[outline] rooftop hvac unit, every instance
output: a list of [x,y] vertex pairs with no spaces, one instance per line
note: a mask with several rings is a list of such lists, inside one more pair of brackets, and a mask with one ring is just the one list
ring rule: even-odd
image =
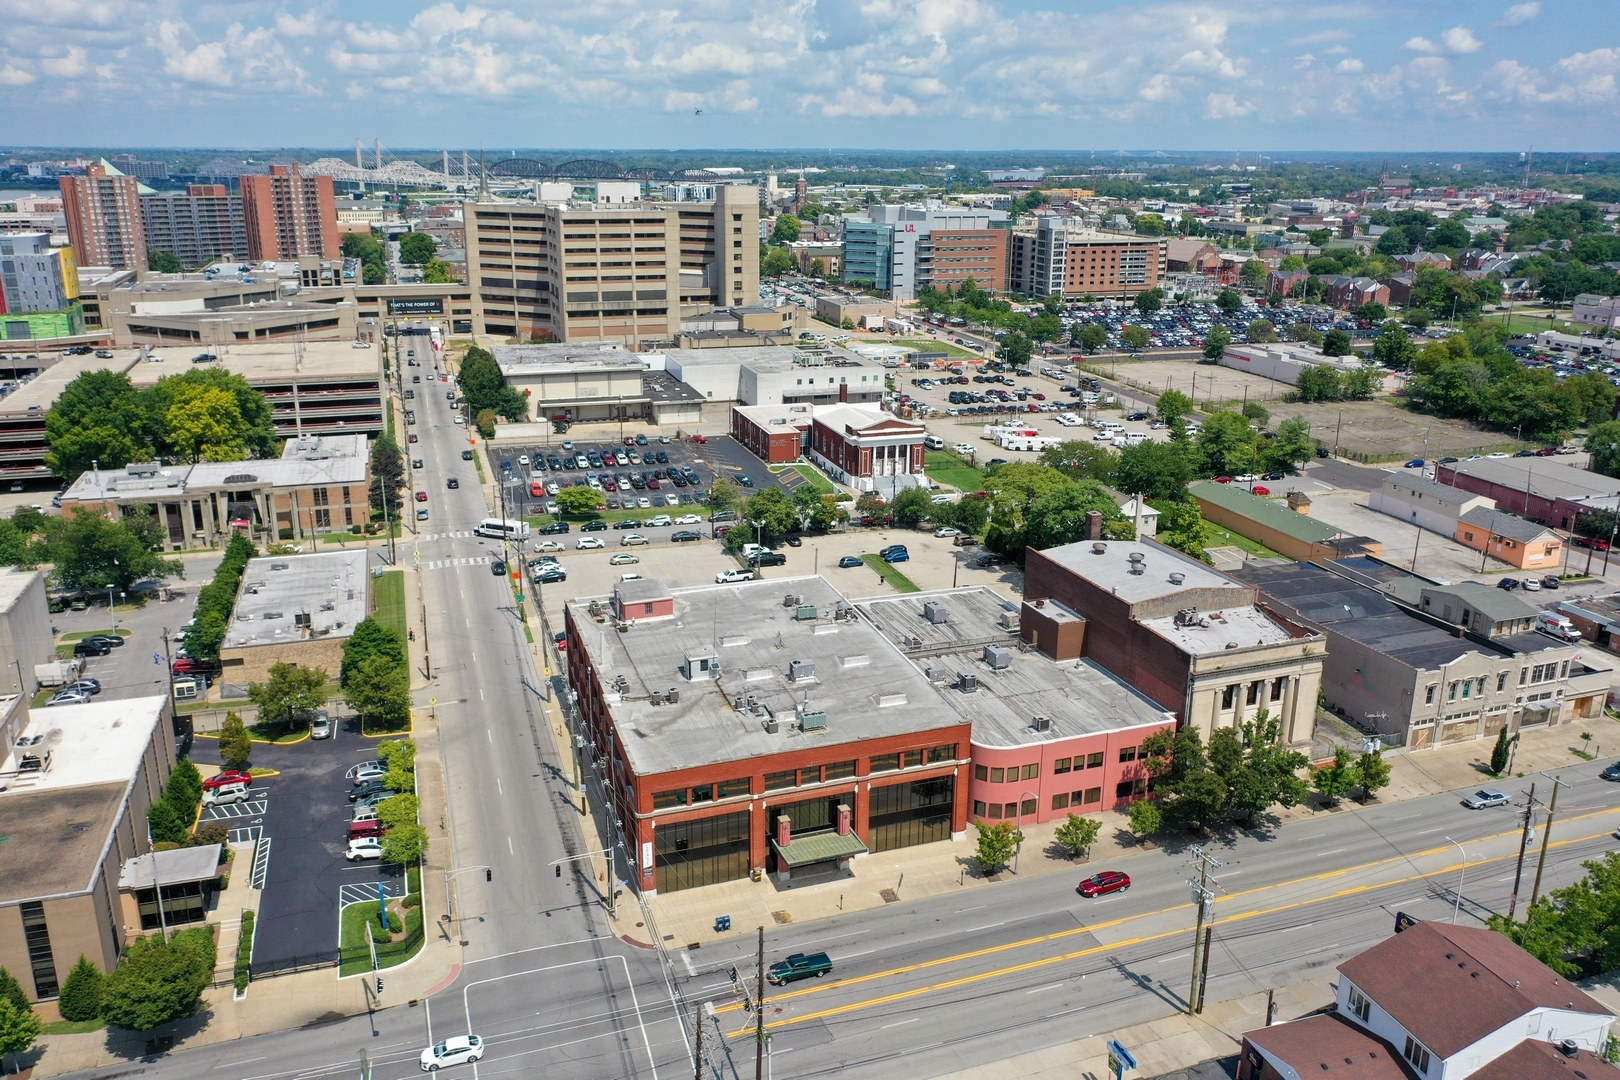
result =
[[663,704],[663,697],[659,692],[654,692],[649,695],[649,705],[654,706],[659,706]]
[[766,733],[775,734],[779,732],[780,728],[780,723],[773,715],[763,722],[763,729]]
[[975,672],[969,671],[958,672],[958,686],[963,693],[972,693],[977,691],[979,687],[979,677]]
[[949,669],[942,666],[934,665],[930,665],[925,670],[925,675],[930,681],[935,683],[947,681],[950,677],[950,673]]
[[673,687],[668,690],[666,699],[669,704],[676,704],[679,700],[679,692],[678,688]]
[[1001,628],[1005,630],[1015,630],[1019,628],[1019,617],[1017,612],[1003,611],[998,615],[998,623]]
[[806,709],[801,711],[799,715],[801,731],[825,730],[827,726],[827,714],[825,710],[819,709]]
[[949,623],[949,613],[944,604],[938,601],[928,601],[923,606],[923,617],[931,624],[939,625]]
[[984,660],[991,668],[997,670],[1009,667],[1013,659],[1012,650],[1003,646],[995,645],[989,645],[984,648]]
[[1033,730],[1037,732],[1049,732],[1051,729],[1051,719],[1046,716],[1038,715],[1033,718],[1032,725]]
[[811,659],[798,659],[790,662],[788,675],[791,681],[800,681],[814,677],[815,669],[815,661]]
[[812,621],[818,618],[818,610],[816,606],[812,604],[799,604],[796,609],[795,618],[798,621]]
[[790,609],[795,607],[803,603],[803,597],[795,594],[785,594],[783,600],[783,607]]

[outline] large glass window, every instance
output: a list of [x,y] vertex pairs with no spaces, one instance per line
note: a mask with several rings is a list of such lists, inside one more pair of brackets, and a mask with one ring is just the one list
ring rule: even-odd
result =
[[796,786],[796,770],[791,770],[776,772],[765,774],[765,791],[769,792],[791,788]]
[[669,791],[655,792],[653,796],[653,809],[663,809],[687,805],[687,789],[678,789]]
[[955,744],[931,748],[926,756],[929,765],[955,761],[957,748]]
[[163,886],[163,918],[159,918],[155,889],[142,889],[136,891],[142,929],[146,931],[158,929],[163,925],[171,926],[204,921],[207,913],[208,890],[204,882],[188,882]]
[[873,853],[945,839],[950,836],[955,776],[948,775],[931,779],[871,788],[869,795],[869,825],[867,843]]
[[827,763],[824,768],[824,780],[828,782],[836,780],[849,778],[855,776],[856,764],[855,760]]
[[746,811],[662,826],[655,830],[656,887],[661,893],[743,878],[750,870],[749,815]]
[[750,778],[739,778],[720,782],[718,786],[718,798],[725,798],[746,795],[750,794]]
[[900,766],[898,754],[875,755],[869,761],[869,772],[874,773],[897,770]]
[[58,984],[52,949],[42,902],[35,901],[21,904],[20,910],[37,1000],[57,997]]

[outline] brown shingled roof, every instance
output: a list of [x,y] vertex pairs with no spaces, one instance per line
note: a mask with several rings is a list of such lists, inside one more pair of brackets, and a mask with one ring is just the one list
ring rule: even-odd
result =
[[1550,1043],[1532,1039],[1527,1039],[1470,1075],[1469,1080],[1620,1080],[1620,1070],[1587,1051],[1581,1050],[1573,1057],[1566,1056]]
[[1383,1040],[1335,1014],[1319,1014],[1307,1018],[1244,1033],[1244,1039],[1274,1059],[1289,1064],[1300,1076],[1321,1077],[1325,1080],[1412,1080],[1413,1076],[1393,1047]]
[[1539,1007],[1554,1008],[1612,1017],[1609,1010],[1500,934],[1490,930],[1424,922],[1382,942],[1339,966],[1340,972],[1438,1057],[1449,1057]]

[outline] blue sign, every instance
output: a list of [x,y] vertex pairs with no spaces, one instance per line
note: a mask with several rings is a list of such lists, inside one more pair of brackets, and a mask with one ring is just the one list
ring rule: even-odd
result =
[[1111,1040],[1106,1044],[1109,1052],[1123,1068],[1134,1069],[1138,1068],[1138,1064],[1133,1055],[1116,1040]]
[[379,920],[386,925],[387,921],[385,884],[380,881],[377,884],[377,892],[378,912]]

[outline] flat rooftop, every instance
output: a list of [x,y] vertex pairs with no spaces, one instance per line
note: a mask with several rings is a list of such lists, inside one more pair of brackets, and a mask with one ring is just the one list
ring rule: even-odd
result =
[[296,460],[315,461],[336,458],[357,458],[369,460],[368,437],[361,433],[346,434],[327,434],[307,435],[286,440],[282,455],[283,460]]
[[[1610,498],[1620,494],[1620,480],[1544,458],[1512,458],[1502,459],[1483,458],[1475,460],[1466,460],[1438,466],[1438,470],[1453,470],[1456,475],[1469,477],[1549,499],[1580,501],[1597,498]],[[1510,502],[1504,509],[1515,509]]]
[[182,464],[161,467],[155,472],[120,470],[94,470],[83,473],[63,496],[64,501],[152,500],[157,492],[172,500],[191,493],[225,490],[243,490],[265,486],[281,487],[365,485],[368,466],[366,457],[335,456],[327,458],[288,458]]
[[[1191,590],[1232,590],[1252,598],[1252,588],[1233,578],[1164,545],[1145,541],[1082,541],[1043,550],[1039,554],[1133,605]],[[1142,574],[1132,573],[1132,554],[1141,554]],[[1181,582],[1172,582],[1170,574],[1181,575]],[[1234,594],[1233,606],[1240,601]]]
[[[1021,651],[1016,632],[1018,606],[983,586],[856,601],[854,607],[898,647],[913,654],[913,661],[933,682],[946,703],[972,725],[974,744],[997,747],[1025,746],[1149,725],[1174,724],[1174,716],[1090,660],[1056,662],[1036,650]],[[985,645],[1002,645],[1012,650],[1010,665],[997,669],[985,661]],[[966,693],[955,685],[960,673],[969,671],[979,676],[980,689]],[[945,622],[931,622],[924,615],[924,604],[937,604],[945,610]],[[1036,715],[1051,719],[1051,729],[1037,733],[1032,724]],[[1001,626],[1002,615],[1013,615],[1011,630]]]
[[815,406],[808,404],[797,404],[765,405],[734,405],[731,411],[742,416],[757,426],[764,428],[775,426],[786,430],[790,428],[801,428],[808,429],[813,418]]
[[664,403],[686,401],[700,402],[705,400],[704,396],[688,385],[676,379],[667,372],[658,370],[646,370],[641,375],[643,395],[653,402]]
[[[642,776],[891,736],[934,731],[963,721],[940,709],[937,691],[908,659],[821,577],[801,577],[673,590],[675,617],[635,623],[627,633],[619,632],[610,618],[600,622],[591,615],[592,600],[606,608],[608,597],[580,598],[567,603],[580,646],[602,674],[612,718],[632,767]],[[681,674],[688,658],[717,657],[722,670],[718,681],[689,681]],[[809,708],[827,713],[826,728],[801,732],[794,709],[808,698]],[[814,662],[813,677],[790,682],[789,663],[798,659]],[[762,715],[740,710],[745,700],[750,707],[765,709],[781,723],[778,733],[767,733]],[[678,703],[652,705],[648,695],[677,689]],[[798,619],[799,599],[817,610],[814,620]],[[622,694],[612,691],[615,677],[626,680]],[[832,617],[841,604],[847,617]]]
[[[366,614],[368,579],[365,549],[358,549],[281,557],[274,556],[251,559],[245,568],[233,617],[222,646],[229,649],[282,644],[315,638],[347,638]],[[306,616],[308,626],[298,624]]]
[[[152,354],[164,357],[166,362],[141,364],[131,377],[137,387],[150,386],[166,375],[178,374],[197,366],[189,362],[192,356],[207,352],[218,356],[217,366],[242,376],[253,384],[290,382],[302,379],[357,379],[380,380],[382,376],[382,356],[379,347],[355,348],[351,341],[280,341],[243,344],[188,343],[153,347]],[[286,309],[261,305],[263,311],[284,314]],[[318,311],[323,305],[304,305]],[[248,310],[231,308],[229,314]],[[222,312],[203,313],[216,316]]]
[[212,844],[157,852],[125,860],[120,869],[118,885],[120,889],[152,888],[159,883],[166,885],[207,880],[216,877],[221,844]]
[[667,362],[680,368],[705,366],[742,365],[758,371],[789,371],[797,368],[823,366],[863,367],[881,370],[881,365],[872,359],[840,347],[818,343],[813,346],[795,345],[751,345],[745,346],[663,350]]
[[0,846],[0,904],[87,890],[94,881],[96,869],[127,795],[129,783],[125,780],[98,784],[0,795],[0,835],[7,838]]
[[0,575],[0,612],[9,612],[42,572],[35,570],[21,570],[9,566]]
[[641,371],[647,366],[640,354],[631,352],[618,345],[594,342],[556,344],[496,345],[492,351],[502,374],[509,377],[532,377],[554,374],[592,372]]
[[[136,774],[156,727],[164,715],[169,701],[164,695],[60,706],[32,711],[7,759],[0,766],[0,802],[16,794],[110,783],[127,784]],[[52,754],[49,769],[24,775],[26,779],[14,776],[21,754],[40,755],[42,750]]]
[[103,370],[125,373],[138,366],[140,359],[138,349],[113,349],[113,359],[98,358],[93,355],[64,357],[22,384],[19,388],[0,400],[0,415],[48,410],[55,402],[67,385],[80,375],[89,372]]
[[1283,503],[1249,493],[1236,485],[1203,481],[1189,485],[1188,490],[1195,498],[1207,501],[1241,516],[1261,526],[1271,528],[1303,543],[1320,544],[1342,535],[1342,529],[1293,510]]
[[1175,616],[1163,616],[1139,620],[1141,624],[1169,640],[1189,654],[1217,653],[1230,648],[1241,648],[1282,643],[1294,639],[1293,634],[1255,607],[1246,605],[1225,609],[1198,610],[1198,620],[1186,625],[1176,626]]

